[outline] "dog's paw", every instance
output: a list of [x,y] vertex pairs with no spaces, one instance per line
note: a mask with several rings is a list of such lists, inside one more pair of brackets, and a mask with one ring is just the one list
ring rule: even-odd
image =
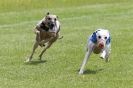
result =
[[109,58],[106,58],[105,61],[106,63],[110,61]]
[[38,60],[41,61],[42,61],[41,57],[39,56]]
[[79,75],[81,75],[85,72],[81,70],[80,70],[79,73]]
[[28,58],[29,59],[25,60],[25,63],[28,63],[32,61]]
[[100,57],[101,59],[105,59],[105,56],[104,58],[101,54]]

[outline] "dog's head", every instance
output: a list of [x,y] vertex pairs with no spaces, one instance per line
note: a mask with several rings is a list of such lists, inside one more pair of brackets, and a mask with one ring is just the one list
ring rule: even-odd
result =
[[97,29],[95,33],[96,33],[97,45],[97,47],[103,49],[108,42],[110,42],[110,35],[108,30],[102,29]]
[[45,19],[45,23],[48,28],[53,29],[55,27],[56,23],[58,17],[56,15],[50,14],[49,11],[46,15]]

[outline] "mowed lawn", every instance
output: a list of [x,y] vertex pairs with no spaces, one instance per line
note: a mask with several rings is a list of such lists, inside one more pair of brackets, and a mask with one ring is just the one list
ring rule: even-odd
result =
[[[0,88],[133,88],[133,4],[133,0],[0,0]],[[28,64],[24,62],[29,56],[32,50],[33,45],[35,36],[33,29],[39,20],[43,18],[48,11],[54,14],[58,15],[59,19],[61,23],[61,34],[64,38],[56,41],[53,45],[43,56],[43,61],[41,62],[38,61],[38,56],[42,49],[40,47],[37,49],[32,62]],[[92,54],[89,61],[86,66],[85,75],[79,75],[78,72],[79,69],[85,54],[85,47],[87,39],[90,34],[98,28],[104,28],[108,29],[111,33],[112,41],[112,53],[110,59],[112,60],[108,63],[98,57],[100,56]]]

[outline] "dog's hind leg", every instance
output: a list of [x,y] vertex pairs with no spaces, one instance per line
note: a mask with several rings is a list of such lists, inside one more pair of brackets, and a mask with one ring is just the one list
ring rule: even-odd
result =
[[39,45],[37,41],[36,41],[33,47],[33,50],[30,56],[26,61],[26,62],[30,62],[32,58],[34,53],[35,53],[35,51],[38,46]]

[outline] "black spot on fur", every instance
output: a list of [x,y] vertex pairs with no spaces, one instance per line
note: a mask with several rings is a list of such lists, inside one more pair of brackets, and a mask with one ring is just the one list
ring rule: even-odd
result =
[[40,28],[41,28],[46,31],[50,30],[48,29],[50,28],[46,27],[46,25],[42,22],[40,26]]

